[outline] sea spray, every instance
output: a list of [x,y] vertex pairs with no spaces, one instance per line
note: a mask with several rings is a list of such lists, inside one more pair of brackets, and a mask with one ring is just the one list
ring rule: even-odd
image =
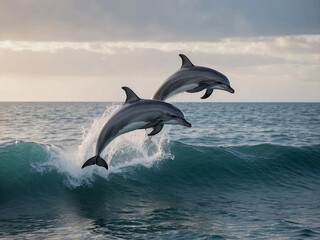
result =
[[82,138],[78,146],[63,146],[47,145],[46,149],[48,157],[43,162],[37,162],[32,164],[33,169],[38,172],[52,171],[56,171],[60,173],[64,176],[64,184],[71,188],[75,188],[84,185],[89,186],[94,180],[98,176],[108,180],[109,174],[125,174],[132,166],[142,165],[146,167],[150,167],[155,163],[163,159],[173,159],[168,147],[169,141],[168,132],[171,126],[166,126],[165,130],[151,139],[148,139],[145,130],[138,130],[124,134],[113,140],[104,150],[101,155],[108,163],[110,167],[108,171],[102,168],[96,166],[84,169],[81,169],[82,164],[89,158],[95,154],[96,143],[101,130],[105,124],[115,112],[119,109],[120,105],[110,105],[102,115],[94,120],[89,128],[83,128]]

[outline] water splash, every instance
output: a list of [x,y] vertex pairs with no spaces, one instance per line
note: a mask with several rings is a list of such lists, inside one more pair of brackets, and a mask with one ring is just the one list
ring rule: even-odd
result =
[[120,136],[111,142],[104,150],[101,155],[107,162],[109,166],[108,172],[103,168],[96,166],[80,169],[84,162],[95,154],[96,143],[100,132],[103,126],[120,107],[120,105],[113,105],[108,107],[102,116],[95,119],[89,128],[83,128],[82,138],[79,144],[68,146],[62,146],[50,145],[46,146],[48,155],[47,161],[33,164],[33,168],[38,172],[57,171],[64,176],[65,184],[72,189],[84,185],[91,185],[98,176],[107,179],[112,174],[124,174],[133,167],[138,165],[142,165],[146,167],[151,167],[156,163],[164,159],[173,158],[167,147],[170,141],[168,134],[170,127],[167,126],[161,133],[149,140],[145,130],[137,130]]

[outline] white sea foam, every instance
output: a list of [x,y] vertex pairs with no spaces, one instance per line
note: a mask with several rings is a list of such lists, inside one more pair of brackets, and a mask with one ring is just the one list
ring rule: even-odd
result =
[[132,169],[132,167],[139,165],[146,167],[151,167],[155,163],[164,159],[173,158],[166,146],[169,144],[168,132],[170,127],[166,126],[161,133],[155,136],[149,141],[145,130],[138,130],[121,135],[112,141],[104,150],[101,155],[107,162],[109,166],[109,170],[96,166],[92,166],[82,169],[80,168],[86,160],[95,155],[95,150],[97,139],[102,128],[112,115],[116,111],[121,107],[118,105],[114,105],[107,108],[102,116],[95,119],[89,128],[83,128],[82,139],[78,145],[68,146],[57,146],[53,145],[47,146],[48,157],[45,162],[33,164],[34,169],[39,172],[53,171],[57,171],[65,176],[65,184],[72,189],[84,185],[88,185],[92,183],[97,176],[108,179],[111,174],[126,174],[127,170]]

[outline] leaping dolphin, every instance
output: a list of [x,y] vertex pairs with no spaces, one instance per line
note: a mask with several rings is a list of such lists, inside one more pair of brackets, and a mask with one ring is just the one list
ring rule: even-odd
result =
[[147,135],[152,136],[158,134],[162,129],[164,124],[179,124],[187,127],[191,127],[191,124],[185,120],[183,113],[176,107],[168,103],[156,100],[150,100],[140,99],[129,87],[122,87],[126,94],[126,100],[124,104],[109,120],[104,126],[101,131],[96,146],[96,155],[88,160],[83,164],[82,168],[95,164],[104,167],[108,170],[108,166],[106,162],[100,155],[106,146],[114,139],[118,136],[137,129],[142,129],[153,128],[153,131]]
[[179,54],[182,60],[182,64],[181,68],[167,79],[164,83],[157,91],[152,98],[163,101],[170,97],[179,93],[185,92],[192,93],[201,91],[206,89],[205,94],[200,98],[204,99],[208,98],[212,93],[214,89],[218,89],[227,91],[234,94],[234,89],[230,87],[230,82],[226,76],[219,72],[210,68],[198,66],[193,65],[191,61],[183,54]]

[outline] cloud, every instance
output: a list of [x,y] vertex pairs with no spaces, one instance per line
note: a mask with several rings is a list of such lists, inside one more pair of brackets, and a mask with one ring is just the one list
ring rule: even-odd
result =
[[[16,55],[12,61],[16,62],[24,58],[35,59],[52,58],[57,59],[57,63],[68,64],[76,63],[82,61],[90,66],[90,62],[105,61],[111,59],[115,62],[126,61],[126,57],[130,56],[131,62],[134,57],[138,58],[142,55],[148,53],[152,58],[151,53],[160,55],[164,53],[178,54],[179,52],[200,54],[204,56],[209,55],[213,55],[223,63],[234,66],[243,66],[243,64],[253,65],[266,64],[278,64],[282,62],[297,64],[320,64],[320,55],[319,51],[320,35],[295,35],[293,36],[269,37],[243,38],[228,38],[213,42],[36,42],[14,41],[4,41],[0,42],[0,51],[6,52],[7,59],[12,55]],[[2,63],[4,67],[8,61],[2,58]],[[15,53],[13,52],[23,52],[23,54]],[[167,61],[163,58],[162,62]],[[62,61],[64,57],[66,61]],[[87,58],[91,59],[87,62]]]
[[45,0],[41,1],[33,0],[1,0],[0,5],[0,40],[33,41],[63,41],[74,42],[83,41],[87,42],[96,41],[137,41],[141,42],[148,41],[166,42],[183,41],[213,41],[224,38],[266,36],[320,34],[320,2],[316,0],[303,1],[297,0],[275,0],[265,1],[245,0],[241,1],[233,0],[218,0],[214,1],[204,0],[193,1],[189,0],[172,1],[168,0],[157,1],[141,0],[132,1],[128,0],[120,1],[112,0],[104,1],[96,0],[92,1],[78,0],[61,1]]
[[[1,100],[76,101],[123,101],[121,86],[127,85],[131,87],[144,98],[149,98],[165,79],[180,68],[181,61],[177,54],[182,52],[188,56],[194,64],[213,68],[224,73],[230,80],[232,87],[236,89],[236,94],[232,95],[222,91],[217,91],[209,101],[319,101],[320,81],[320,56],[319,47],[320,35],[296,35],[290,36],[243,38],[228,38],[213,42],[46,42],[4,41],[0,42],[0,69]],[[196,94],[183,94],[171,100],[180,101],[199,101],[200,96]]]

